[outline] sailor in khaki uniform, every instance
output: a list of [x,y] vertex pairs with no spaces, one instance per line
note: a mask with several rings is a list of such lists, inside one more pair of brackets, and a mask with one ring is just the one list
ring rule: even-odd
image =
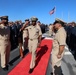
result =
[[[58,19],[56,19],[54,23],[54,26],[57,31],[55,35],[53,44],[52,57],[52,65],[53,71],[53,75],[62,75],[61,69],[60,65],[61,67],[61,61],[64,54],[64,50],[66,43],[66,32],[64,28],[63,29],[64,22],[62,20]],[[58,72],[58,73],[57,74],[57,72]]]
[[23,44],[24,50],[27,49],[28,43],[28,35],[27,30],[23,30],[30,25],[30,23],[29,19],[26,19],[24,24],[22,28],[21,28],[23,31]]
[[50,24],[49,27],[49,36],[53,36],[54,32],[53,31],[53,24]]
[[1,67],[2,67],[4,71],[8,70],[8,69],[7,65],[9,61],[10,47],[10,28],[6,25],[8,25],[8,16],[2,16],[1,18],[0,16],[1,21],[0,28],[0,49],[1,63]]
[[32,25],[28,26],[30,27],[24,28],[28,30],[28,39],[29,37],[28,43],[29,51],[32,55],[31,60],[29,73],[33,73],[32,72],[35,66],[36,54],[36,50],[41,41],[42,33],[40,27],[41,26],[36,25],[36,23],[38,19],[36,17],[32,17],[31,19],[32,23]]

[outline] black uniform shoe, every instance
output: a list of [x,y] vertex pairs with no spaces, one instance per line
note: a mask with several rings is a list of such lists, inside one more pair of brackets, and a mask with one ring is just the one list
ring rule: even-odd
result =
[[50,75],[53,75],[53,72],[51,72]]
[[8,65],[5,66],[7,67],[2,68],[4,71],[8,71]]
[[7,64],[6,67],[7,71],[9,67]]
[[29,70],[29,73],[32,73],[33,72],[33,68]]
[[6,67],[2,68],[4,71],[8,71],[8,69],[9,68]]

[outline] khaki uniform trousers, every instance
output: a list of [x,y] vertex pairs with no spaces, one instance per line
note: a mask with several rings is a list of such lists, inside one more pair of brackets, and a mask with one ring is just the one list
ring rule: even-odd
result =
[[55,75],[55,66],[60,67],[61,65],[61,61],[63,57],[64,52],[63,51],[62,56],[59,60],[57,57],[57,54],[52,54],[52,65],[53,75]]
[[29,39],[28,43],[29,51],[32,55],[31,59],[30,68],[34,68],[35,66],[36,55],[36,51],[38,44],[38,39],[32,39],[34,40]]
[[10,49],[11,48],[10,41],[8,44],[4,45],[0,45],[0,50],[1,62],[1,66],[2,68],[6,67],[6,66],[9,62]]
[[23,45],[24,51],[28,46],[28,41],[27,32],[25,32],[27,31],[23,32]]

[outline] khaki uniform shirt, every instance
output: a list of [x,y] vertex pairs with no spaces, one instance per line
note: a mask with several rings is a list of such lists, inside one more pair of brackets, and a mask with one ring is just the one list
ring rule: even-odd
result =
[[54,26],[50,25],[49,28],[49,30],[52,30],[52,27]]
[[53,25],[50,25],[49,28],[49,35],[50,37],[53,33],[52,29],[53,27]]
[[[23,37],[27,37],[28,35],[28,34],[27,30],[23,30]],[[23,27],[25,25],[24,23]],[[25,26],[25,28],[26,28],[26,27]]]
[[43,34],[42,33],[40,27],[41,26],[36,25],[34,26],[32,25],[24,29],[26,30],[27,28],[28,32],[29,39],[38,39],[39,36]]
[[55,35],[54,39],[53,46],[52,54],[58,54],[59,50],[59,46],[62,45],[66,45],[66,32],[64,28],[62,26],[57,32]]
[[9,43],[10,37],[10,28],[8,26],[4,26],[2,23],[0,26],[0,45],[5,45]]

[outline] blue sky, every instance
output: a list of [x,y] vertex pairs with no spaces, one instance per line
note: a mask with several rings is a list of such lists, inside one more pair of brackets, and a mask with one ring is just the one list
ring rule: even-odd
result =
[[[34,16],[38,17],[39,21],[41,21],[41,23],[49,24],[54,22],[55,20],[55,18],[60,18],[65,21],[68,22],[75,21],[76,23],[76,9],[75,11],[76,4],[76,0],[0,0],[0,16],[7,15],[9,16],[9,21],[23,20],[21,21],[25,22],[23,21],[27,18],[32,18],[30,17]],[[51,15],[49,14],[50,10],[52,10],[54,7],[55,5],[56,9],[55,13]]]

